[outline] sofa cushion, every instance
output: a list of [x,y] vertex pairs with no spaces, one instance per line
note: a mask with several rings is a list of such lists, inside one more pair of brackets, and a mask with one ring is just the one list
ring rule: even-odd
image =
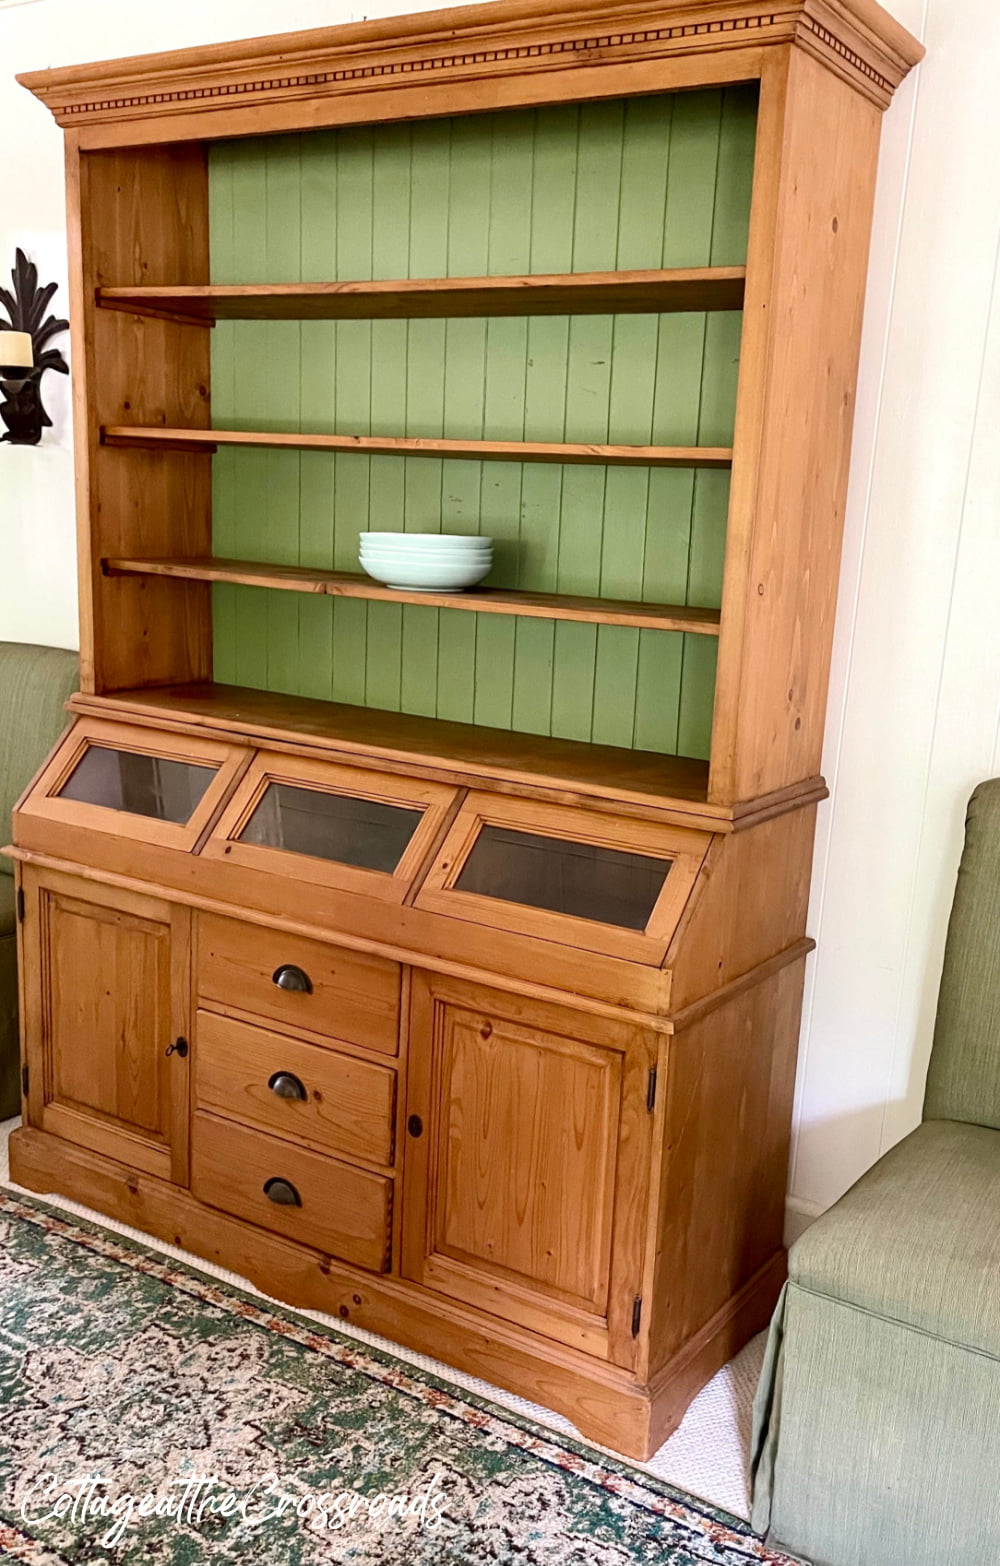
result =
[[964,1346],[1000,1357],[1000,1131],[958,1122],[928,1121],[895,1147],[797,1241],[789,1253],[789,1279],[794,1284]]
[[15,887],[12,875],[0,876],[0,939],[12,935],[15,931],[16,926],[15,903]]
[[972,795],[967,813],[965,842],[950,921],[924,1109],[924,1118],[961,1120],[1000,1128],[1000,858],[1000,778],[981,784]]
[[[0,641],[0,847],[10,842],[12,808],[70,720],[63,707],[78,685],[78,654],[61,649]],[[12,874],[12,862],[0,856],[0,881]]]

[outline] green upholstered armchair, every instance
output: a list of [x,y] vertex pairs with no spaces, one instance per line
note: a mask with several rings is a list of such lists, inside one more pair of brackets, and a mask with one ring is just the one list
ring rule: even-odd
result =
[[[69,721],[63,707],[78,684],[78,655],[61,649],[0,642],[0,847],[11,841],[10,817],[14,805]],[[20,1106],[15,896],[12,861],[0,856],[0,1119],[17,1114]]]
[[922,1122],[801,1237],[789,1254],[789,1282],[775,1314],[755,1406],[753,1524],[773,1542],[821,1566],[997,1566],[1000,1561],[1000,784],[1000,778],[980,785],[969,804],[964,849],[950,924]]

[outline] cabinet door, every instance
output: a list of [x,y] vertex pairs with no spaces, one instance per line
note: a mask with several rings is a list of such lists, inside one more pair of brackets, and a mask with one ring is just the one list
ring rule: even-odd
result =
[[258,752],[202,851],[205,859],[225,859],[228,863],[400,904],[433,848],[457,796],[453,786],[381,773],[365,768],[265,752]]
[[655,967],[661,966],[707,853],[712,835],[659,823],[638,822],[585,810],[472,791],[465,799],[416,896],[414,906],[469,922]]
[[186,1046],[170,1048],[189,1034],[190,914],[153,897],[117,890],[54,872],[24,872],[25,916],[23,927],[24,1035],[29,1076],[28,1107],[30,1124],[137,1169],[186,1184],[188,1136],[188,1058]]
[[633,1315],[641,1277],[650,1165],[651,1117],[646,1107],[653,1043],[633,1028],[452,980],[414,975],[409,1052],[403,1263],[405,1275],[421,1284],[615,1363],[629,1365],[634,1361]]
[[16,810],[15,830],[21,821],[76,827],[164,847],[192,851],[248,762],[248,753],[240,747],[188,736],[180,736],[125,723],[87,719],[77,720]]

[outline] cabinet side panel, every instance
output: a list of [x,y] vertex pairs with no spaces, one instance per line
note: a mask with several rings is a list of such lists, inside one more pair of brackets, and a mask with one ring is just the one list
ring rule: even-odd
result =
[[93,691],[210,677],[210,589],[204,584],[104,576],[100,560],[114,555],[191,555],[211,553],[211,459],[205,454],[111,450],[100,445],[100,426],[111,423],[209,425],[209,332],[200,327],[99,309],[94,290],[103,285],[202,283],[208,280],[206,155],[199,145],[80,154],[70,139],[67,150],[73,319],[74,380],[81,574],[82,688]]
[[725,1305],[782,1246],[789,1136],[804,969],[802,961],[792,964],[676,1035],[670,1045],[657,1244],[649,1348],[649,1374],[654,1374]]
[[788,949],[805,935],[816,816],[816,806],[795,810],[741,832],[716,836],[665,961],[672,974],[671,1005],[675,1012],[697,1002]]
[[750,799],[818,774],[820,766],[881,119],[880,110],[808,54],[792,49],[770,61],[762,85],[741,370],[715,711],[710,799],[725,803]]

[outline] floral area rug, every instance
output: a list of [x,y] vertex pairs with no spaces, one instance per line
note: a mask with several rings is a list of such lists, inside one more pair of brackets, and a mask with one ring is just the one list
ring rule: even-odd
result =
[[238,1561],[249,1566],[413,1566],[488,1563],[503,1566],[787,1565],[741,1523],[636,1470],[479,1400],[392,1357],[31,1198],[0,1189],[0,1556],[36,1566],[219,1566]]

